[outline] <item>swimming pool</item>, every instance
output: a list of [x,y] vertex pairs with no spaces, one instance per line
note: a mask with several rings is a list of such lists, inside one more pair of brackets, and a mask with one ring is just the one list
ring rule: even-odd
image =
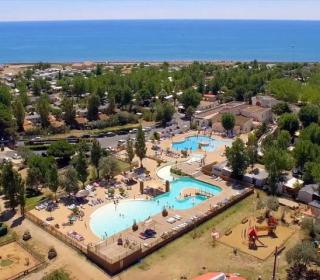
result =
[[169,206],[175,208],[173,209],[182,210],[191,208],[208,199],[202,196],[198,196],[190,197],[179,200],[177,198],[184,189],[191,188],[196,188],[200,190],[208,192],[214,195],[218,195],[222,190],[218,187],[207,183],[188,177],[183,177],[171,182],[170,187],[170,192],[161,195],[152,200],[130,200],[120,201],[118,205],[116,206],[112,203],[107,204],[96,210],[90,217],[90,228],[98,237],[102,238],[113,235],[132,226],[135,219],[137,223],[145,220],[149,217],[159,213],[163,210],[164,207],[168,208]]
[[178,142],[174,142],[172,145],[173,149],[180,151],[183,150],[190,150],[194,151],[199,149],[199,144],[202,144],[201,150],[202,149],[206,151],[211,152],[213,151],[220,146],[225,145],[229,145],[231,141],[224,140],[220,140],[214,139],[208,136],[202,136],[198,135],[200,136],[191,136],[186,138],[182,141]]

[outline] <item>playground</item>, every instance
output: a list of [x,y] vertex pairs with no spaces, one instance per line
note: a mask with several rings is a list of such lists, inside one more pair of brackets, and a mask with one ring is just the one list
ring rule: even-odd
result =
[[259,221],[254,217],[242,220],[241,223],[226,232],[218,241],[234,249],[250,255],[262,260],[266,259],[275,252],[276,247],[281,250],[283,247],[285,242],[292,236],[295,231],[294,229],[288,226],[280,224],[274,216],[269,217]]
[[18,243],[16,242],[11,242],[0,247],[0,279],[9,279],[13,278],[17,275],[24,272],[24,271],[31,270],[40,263],[36,258],[35,258]]

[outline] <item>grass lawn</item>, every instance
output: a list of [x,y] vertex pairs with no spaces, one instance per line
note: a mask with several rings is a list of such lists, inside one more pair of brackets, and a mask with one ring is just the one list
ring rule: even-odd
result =
[[118,163],[120,168],[120,172],[122,172],[130,170],[130,164],[124,161],[117,159],[116,160]]
[[[182,279],[183,276],[191,279],[196,276],[211,271],[236,272],[250,280],[256,280],[260,274],[265,279],[270,279],[272,274],[273,262],[273,257],[269,257],[266,261],[261,261],[249,255],[239,252],[235,255],[232,248],[217,241],[213,242],[210,234],[213,228],[217,229],[219,232],[223,232],[227,229],[239,224],[244,217],[249,217],[252,213],[253,206],[255,195],[252,195],[197,228],[174,241],[144,259],[138,264],[124,272],[121,278],[126,279]],[[286,279],[286,270],[288,266],[285,259],[285,251],[299,241],[299,232],[296,232],[288,241],[285,245],[286,249],[280,256],[278,264],[278,279]]]
[[41,200],[45,199],[44,198],[44,195],[38,195],[40,196],[36,196],[28,197],[26,199],[26,205],[25,210],[28,211],[29,211],[35,208],[35,206],[41,202]]

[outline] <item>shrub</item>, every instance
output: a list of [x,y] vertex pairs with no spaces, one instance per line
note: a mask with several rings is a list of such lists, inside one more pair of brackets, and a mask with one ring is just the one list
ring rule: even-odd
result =
[[57,253],[54,247],[51,247],[48,252],[48,259],[50,260],[56,257],[57,255]]
[[132,226],[132,230],[135,231],[139,230],[138,229],[138,226],[135,220],[134,221],[134,222]]
[[168,212],[166,208],[165,207],[162,211],[162,216],[164,217],[168,216]]
[[0,237],[3,236],[4,236],[8,233],[7,226],[3,224],[0,226]]
[[279,202],[277,198],[273,196],[273,197],[268,198],[267,203],[267,207],[268,209],[273,211],[277,211],[279,207]]

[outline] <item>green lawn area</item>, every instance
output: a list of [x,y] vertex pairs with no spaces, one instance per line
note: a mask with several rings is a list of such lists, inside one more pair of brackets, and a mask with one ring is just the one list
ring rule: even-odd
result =
[[0,262],[0,266],[3,267],[11,265],[13,262],[12,260],[8,259],[1,259]]
[[[157,279],[161,274],[161,279],[184,279],[180,277],[188,277],[185,279],[191,279],[198,275],[208,272],[213,271],[233,272],[238,273],[250,280],[256,280],[260,274],[265,279],[270,279],[272,274],[273,262],[272,256],[265,261],[261,261],[252,256],[239,252],[235,256],[232,248],[216,241],[213,241],[210,234],[213,228],[223,233],[226,229],[231,228],[239,224],[242,219],[251,215],[253,211],[253,204],[255,200],[255,195],[252,195],[237,204],[188,233],[165,246],[151,255],[143,259],[140,263],[123,273],[123,279]],[[299,241],[299,232],[297,232],[287,241],[285,251],[281,254],[279,258],[277,279],[286,279],[286,271],[288,265],[285,259],[285,253],[287,249],[292,247],[295,243]],[[265,196],[261,192],[260,197]]]
[[38,195],[40,196],[36,196],[28,197],[26,199],[26,205],[25,210],[28,211],[29,211],[35,208],[35,206],[41,202],[41,200],[43,200],[45,198],[44,195]]
[[121,172],[127,171],[130,170],[130,164],[124,161],[117,159],[115,160],[118,162]]

